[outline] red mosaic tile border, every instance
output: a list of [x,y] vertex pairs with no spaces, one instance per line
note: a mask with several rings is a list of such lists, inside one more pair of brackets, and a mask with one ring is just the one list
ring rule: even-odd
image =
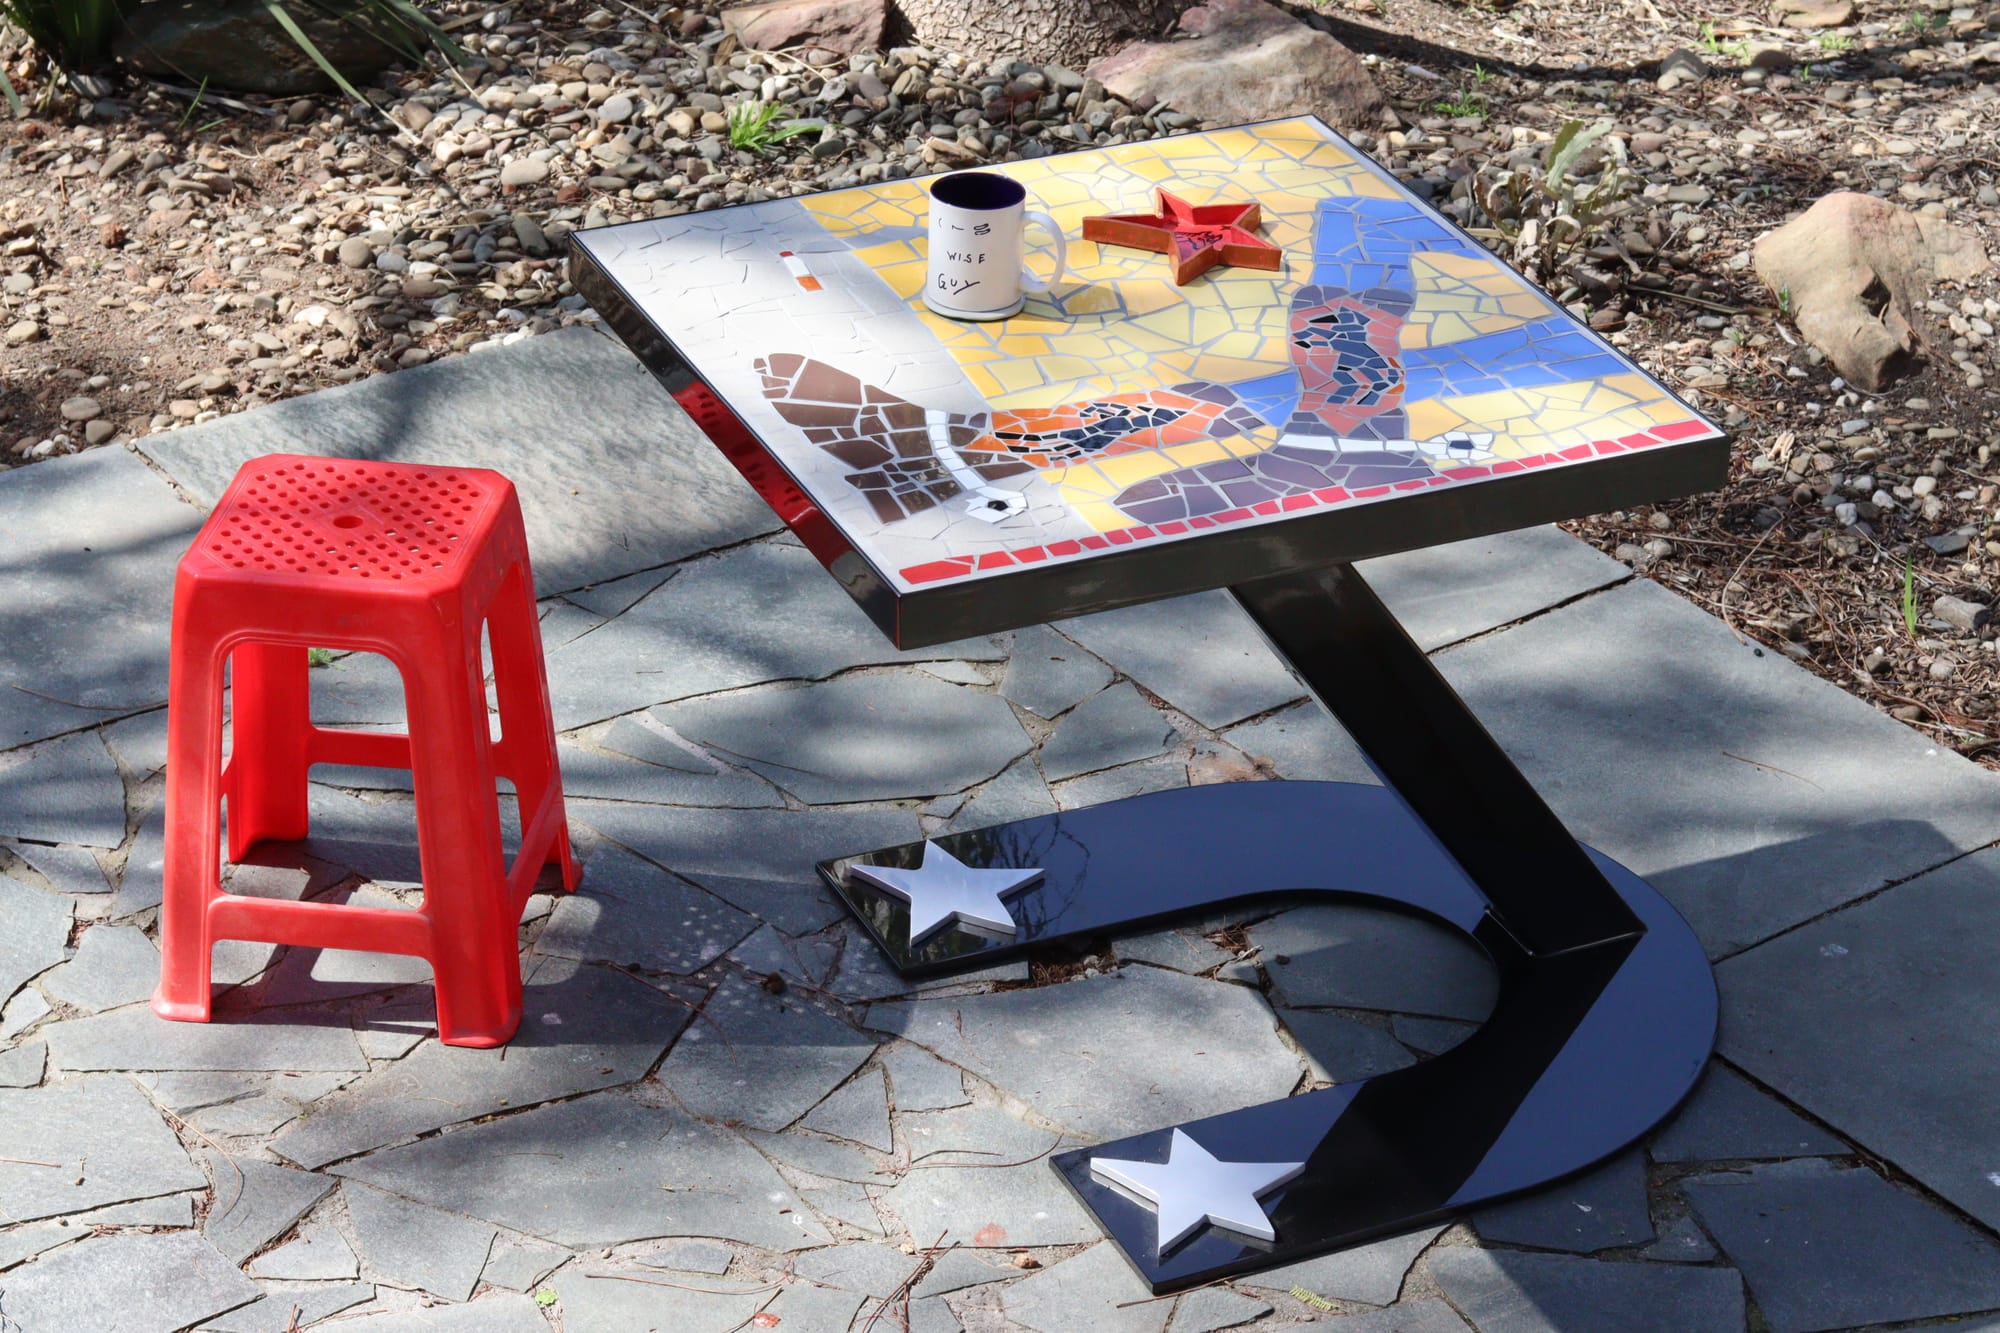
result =
[[1052,557],[1068,557],[1250,520],[1303,511],[1348,501],[1376,498],[1398,490],[1406,491],[1522,471],[1551,464],[1572,462],[1667,444],[1711,433],[1712,427],[1694,419],[1654,426],[1650,431],[1572,447],[1558,452],[1451,469],[1427,478],[1353,490],[1335,486],[1190,519],[1126,528],[1079,538],[1017,549],[933,561],[899,570],[901,577],[911,585],[934,584],[997,569],[1036,564]]

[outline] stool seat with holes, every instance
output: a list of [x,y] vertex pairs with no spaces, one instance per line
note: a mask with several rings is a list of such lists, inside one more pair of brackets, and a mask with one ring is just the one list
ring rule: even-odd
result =
[[[195,1022],[209,1019],[211,946],[223,938],[425,957],[433,968],[440,1038],[449,1045],[494,1046],[513,1036],[522,1007],[516,927],[542,866],[557,864],[565,890],[578,882],[564,811],[528,553],[518,499],[508,479],[489,471],[271,454],[242,466],[178,567],[172,616],[161,981],[152,1006],[162,1017]],[[235,862],[259,839],[302,839],[308,832],[307,772],[316,763],[408,769],[413,777],[423,897],[415,911],[234,896],[220,889],[222,806],[227,800],[227,857]],[[405,687],[407,735],[321,727],[310,720],[309,647],[378,652],[398,669]],[[497,780],[513,782],[522,833],[511,869],[504,859]],[[501,734],[491,734],[482,666],[482,628],[490,645]],[[221,708],[226,664],[233,689],[232,754],[224,765]]]

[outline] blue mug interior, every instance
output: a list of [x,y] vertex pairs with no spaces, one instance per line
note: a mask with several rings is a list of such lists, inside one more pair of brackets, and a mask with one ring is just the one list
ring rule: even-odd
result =
[[931,197],[949,206],[966,210],[987,211],[1011,208],[1025,202],[1027,192],[1021,184],[1008,177],[988,172],[964,172],[943,177],[930,187]]

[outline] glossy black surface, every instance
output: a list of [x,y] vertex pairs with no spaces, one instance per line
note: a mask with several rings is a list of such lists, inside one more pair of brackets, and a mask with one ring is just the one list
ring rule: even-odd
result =
[[1612,939],[1639,930],[1638,920],[1354,568],[1333,566],[1281,575],[1232,587],[1234,597],[1316,698],[1336,717],[1374,767],[1480,887],[1502,924],[1530,953],[1547,954]]
[[1008,899],[1022,928],[1014,941],[953,927],[910,952],[906,906],[847,878],[849,860],[916,865],[921,842],[821,864],[821,872],[907,976],[993,962],[1063,936],[1124,933],[1144,923],[1262,899],[1356,900],[1415,912],[1463,931],[1494,961],[1501,984],[1493,1016],[1458,1048],[1408,1069],[1179,1126],[1225,1160],[1306,1160],[1304,1174],[1266,1199],[1278,1239],[1268,1244],[1209,1226],[1163,1256],[1155,1254],[1153,1210],[1090,1177],[1091,1156],[1164,1161],[1171,1127],[1057,1156],[1053,1165],[1158,1293],[1398,1233],[1586,1168],[1636,1140],[1673,1110],[1696,1082],[1714,1042],[1718,1001],[1706,957],[1688,925],[1639,878],[1594,852],[1591,867],[1642,928],[1602,943],[1534,956],[1497,922],[1474,883],[1387,788],[1358,784],[1273,782],[1218,785],[1166,792],[935,839],[959,858],[978,865],[1043,867],[1044,881]]
[[1042,868],[1044,880],[1012,899],[1016,938],[949,929],[910,949],[907,909],[846,874],[853,859],[914,866],[922,843],[821,863],[820,870],[905,976],[948,971],[1071,935],[1111,934],[1256,898],[1350,898],[1422,914],[1462,931],[1494,961],[1500,985],[1493,1015],[1462,1045],[1410,1069],[1178,1126],[1223,1160],[1307,1162],[1304,1173],[1265,1200],[1277,1239],[1268,1243],[1210,1226],[1159,1254],[1153,1209],[1091,1176],[1092,1156],[1163,1162],[1174,1126],[1053,1158],[1054,1167],[1158,1294],[1411,1229],[1586,1168],[1635,1141],[1671,1112],[1694,1086],[1715,1042],[1718,997],[1706,955],[1686,922],[1639,877],[1576,842],[1354,569],[1341,566],[1274,575],[1231,591],[1313,694],[1336,715],[1388,785],[1252,782],[1165,792],[935,839],[971,865]]

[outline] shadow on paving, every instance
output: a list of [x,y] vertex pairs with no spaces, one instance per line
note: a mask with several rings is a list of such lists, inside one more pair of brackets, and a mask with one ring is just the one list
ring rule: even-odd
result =
[[0,476],[0,751],[159,706],[166,699],[168,625],[175,565],[199,526],[201,513],[183,502],[142,461],[123,449],[109,448],[13,470]]

